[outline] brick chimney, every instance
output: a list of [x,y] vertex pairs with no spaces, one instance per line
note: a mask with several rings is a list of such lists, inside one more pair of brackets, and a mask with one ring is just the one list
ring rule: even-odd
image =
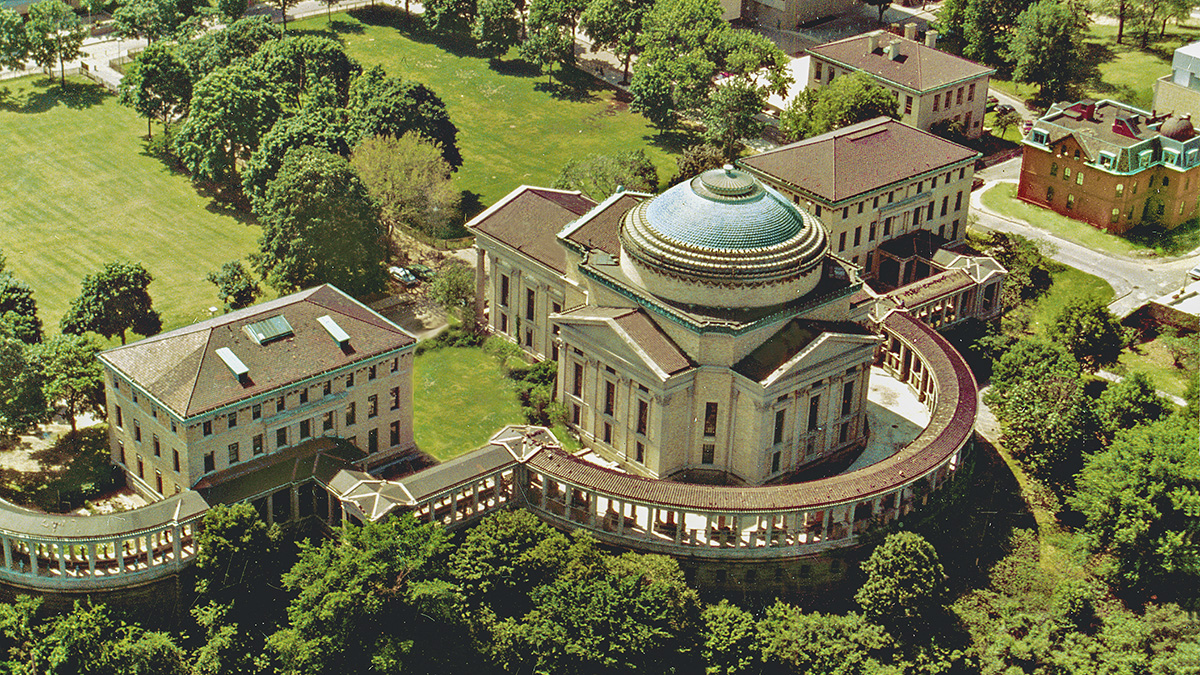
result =
[[938,33],[936,30],[929,29],[931,30],[927,30],[925,37],[925,46],[932,48],[936,48],[936,44]]
[[879,33],[873,32],[868,36],[867,51],[868,55],[872,54],[878,47]]
[[916,41],[917,36],[917,30],[918,26],[914,23],[908,23],[904,25],[904,34],[903,36],[907,39]]

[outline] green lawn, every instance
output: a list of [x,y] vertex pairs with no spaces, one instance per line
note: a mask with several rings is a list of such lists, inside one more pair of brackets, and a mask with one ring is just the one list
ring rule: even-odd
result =
[[1173,358],[1164,346],[1161,340],[1157,338],[1149,342],[1135,345],[1122,353],[1119,363],[1108,370],[1120,374],[1125,374],[1131,371],[1140,371],[1148,375],[1158,389],[1177,396],[1182,396],[1186,388],[1189,377],[1196,377],[1196,373],[1190,373],[1174,366]]
[[1036,334],[1043,335],[1046,327],[1071,299],[1094,296],[1106,305],[1116,297],[1113,288],[1103,279],[1068,266],[1063,266],[1062,270],[1053,273],[1053,284],[1048,293],[1039,300],[1034,308],[1029,328]]
[[[548,78],[515,58],[515,52],[495,66],[474,55],[472,46],[447,39],[436,43],[433,38],[398,27],[400,14],[381,8],[333,15],[336,37],[344,42],[348,52],[365,66],[380,64],[388,74],[423,82],[441,97],[459,131],[459,144],[465,162],[454,178],[461,189],[477,197],[481,206],[489,206],[521,184],[550,186],[569,159],[595,153],[606,153],[643,148],[658,168],[660,181],[669,180],[676,170],[675,157],[682,139],[678,134],[661,134],[639,114],[635,114],[608,89],[596,85],[593,78],[575,73],[570,89],[549,88]],[[324,15],[289,24],[289,31],[326,32],[328,24]]]
[[0,145],[5,148],[4,189],[0,194],[0,248],[7,257],[9,270],[32,285],[42,319],[48,329],[55,332],[62,313],[79,291],[81,278],[113,260],[142,262],[156,279],[149,288],[167,329],[187,324],[207,316],[207,307],[218,304],[214,287],[204,276],[228,260],[241,258],[257,248],[259,229],[216,207],[183,176],[175,175],[156,159],[142,154],[146,123],[97,86],[70,79],[64,89],[38,76],[0,83]]
[[1134,227],[1124,235],[1109,234],[1084,222],[1068,218],[1048,209],[1019,200],[1016,196],[1018,186],[1008,183],[1001,183],[989,188],[980,197],[985,206],[1009,218],[1023,221],[1057,236],[1094,250],[1123,256],[1170,255],[1185,254],[1200,245],[1200,225],[1196,220],[1190,221],[1171,231],[1151,230],[1141,227]]
[[458,348],[445,347],[427,351],[415,357],[414,372],[414,434],[418,448],[441,462],[482,446],[488,438],[505,425],[524,423],[524,418],[511,382],[500,370],[496,359],[479,348]]

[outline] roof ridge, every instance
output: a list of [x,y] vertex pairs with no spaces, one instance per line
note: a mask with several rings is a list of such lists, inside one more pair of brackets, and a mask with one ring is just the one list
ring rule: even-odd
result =
[[199,379],[199,375],[203,367],[207,355],[212,338],[213,329],[211,327],[208,331],[208,335],[200,352],[200,356],[197,360],[196,370],[194,376],[190,379],[189,394],[184,408],[181,412],[183,417],[186,418],[190,416],[192,401],[195,396],[196,388],[196,384]]

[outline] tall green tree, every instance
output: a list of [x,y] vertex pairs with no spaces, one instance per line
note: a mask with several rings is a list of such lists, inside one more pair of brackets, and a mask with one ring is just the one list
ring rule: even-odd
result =
[[758,138],[766,124],[756,117],[765,107],[766,101],[763,90],[748,81],[740,78],[736,78],[717,87],[704,107],[703,118],[705,126],[704,137],[707,142],[722,148],[726,158],[731,159],[736,158],[739,139],[746,138]]
[[49,416],[49,409],[42,389],[41,372],[31,358],[29,345],[0,330],[0,380],[6,384],[0,391],[0,434],[14,434],[23,432],[34,425],[45,421]]
[[242,170],[242,185],[244,192],[252,201],[263,197],[269,184],[277,177],[285,156],[291,150],[306,146],[311,146],[348,158],[358,136],[358,131],[350,112],[344,109],[316,104],[305,107],[294,115],[280,117],[263,137]]
[[847,126],[882,116],[899,119],[897,102],[894,96],[864,72],[837,77],[828,86],[806,89],[784,110],[780,118],[780,128],[793,138],[802,139],[822,134]]
[[14,277],[0,268],[0,321],[6,325],[14,337],[28,344],[35,344],[42,341],[43,331],[42,323],[38,316],[37,306],[32,289],[27,283]]
[[607,155],[592,155],[571,159],[563,168],[553,185],[556,189],[579,190],[598,203],[614,194],[618,188],[634,191],[655,193],[658,187],[658,177],[656,168],[642,149],[622,151]]
[[1119,433],[1109,446],[1089,456],[1076,480],[1076,490],[1069,503],[1084,515],[1087,523],[1081,528],[1093,552],[1107,555],[1112,564],[1102,568],[1109,583],[1121,591],[1143,599],[1155,595],[1161,600],[1181,599],[1200,584],[1200,566],[1193,541],[1195,513],[1200,506],[1200,436],[1195,416],[1176,414],[1152,423],[1137,426]]
[[1092,296],[1072,298],[1055,317],[1047,328],[1047,335],[1053,340],[1061,344],[1090,372],[1116,362],[1129,342],[1128,333],[1104,303]]
[[206,512],[197,542],[199,549],[196,559],[196,573],[195,590],[201,603],[211,602],[222,606],[224,614],[230,607],[235,621],[256,616],[256,601],[252,599],[255,590],[273,582],[278,572],[274,564],[279,559],[280,535],[278,528],[267,525],[253,506],[244,502],[231,505],[217,505]]
[[704,632],[703,656],[707,675],[735,675],[739,673],[753,673],[759,656],[756,632],[756,624],[752,614],[731,603],[723,598],[718,605],[707,605],[703,610]]
[[638,39],[646,16],[653,4],[650,0],[590,0],[580,17],[580,27],[592,40],[593,49],[606,49],[611,51],[621,60],[623,67],[622,84],[628,84],[631,59],[641,51]]
[[452,602],[451,586],[440,579],[437,561],[449,545],[445,531],[432,524],[418,524],[411,515],[406,514],[361,526],[348,524],[336,529],[333,538],[316,543],[301,542],[298,562],[281,578],[285,587],[295,595],[287,610],[288,625],[270,636],[268,644],[279,659],[279,672],[285,675],[302,674],[421,672],[433,655],[424,652],[439,650],[445,643],[433,637],[449,628],[437,625],[446,615],[446,606]]
[[432,32],[445,34],[465,32],[469,30],[475,19],[477,8],[476,0],[427,0],[423,5],[422,23]]
[[1013,77],[1016,81],[1040,85],[1039,95],[1043,100],[1056,101],[1066,96],[1070,87],[1082,78],[1084,60],[1079,57],[1082,46],[1082,25],[1078,16],[1061,0],[1041,0],[1029,7],[1018,16],[1015,32],[1007,47],[1007,56],[1014,63]]
[[226,311],[241,309],[252,305],[261,294],[261,290],[258,284],[239,259],[222,264],[220,271],[210,272],[206,277],[209,282],[214,284],[217,288],[219,298],[225,306]]
[[30,359],[39,371],[45,400],[52,405],[62,402],[65,406],[72,432],[77,430],[76,416],[87,409],[98,410],[96,403],[103,400],[103,379],[102,370],[96,356],[99,351],[98,347],[89,337],[64,333],[56,335],[30,350]]
[[1168,412],[1164,401],[1157,393],[1152,382],[1144,372],[1135,371],[1127,374],[1120,382],[1108,384],[1097,400],[1096,404],[1098,425],[1110,441],[1120,431],[1132,428],[1137,425],[1155,421]]
[[183,18],[178,11],[174,0],[120,0],[112,15],[117,34],[122,38],[131,39],[144,36],[151,45],[158,40],[171,35],[177,28]]
[[148,137],[152,136],[151,120],[158,120],[166,127],[178,116],[185,115],[192,96],[192,84],[186,66],[177,54],[174,46],[163,42],[155,42],[139,53],[128,67],[120,84],[118,102],[132,108],[147,120]]
[[387,76],[381,68],[375,67],[364,72],[354,82],[350,90],[348,108],[351,112],[356,131],[355,139],[383,136],[400,137],[409,132],[416,132],[440,146],[445,161],[454,169],[461,167],[463,160],[457,143],[458,129],[450,118],[445,105],[438,95],[423,84]]
[[520,42],[522,25],[515,0],[479,0],[477,13],[471,27],[471,34],[481,52],[493,60],[499,59]]
[[447,311],[457,312],[464,328],[468,332],[474,332],[476,328],[476,315],[474,310],[475,284],[475,271],[463,262],[453,262],[440,270],[430,287],[430,297]]
[[334,100],[326,103],[337,107],[345,106],[351,84],[362,72],[361,66],[347,54],[342,44],[328,37],[309,35],[288,35],[281,39],[266,42],[250,58],[250,66],[274,84],[273,90],[283,107],[288,110],[299,110],[314,93],[315,88],[331,88]]
[[[635,69],[631,89],[634,107],[644,112],[656,123],[671,113],[700,110],[707,100],[718,65],[723,59],[724,34],[731,29],[722,19],[722,11],[718,0],[659,0],[646,15],[638,43],[642,53]],[[669,107],[664,106],[663,89],[668,83],[670,92]],[[642,75],[643,69],[651,72]]]
[[266,0],[266,4],[279,11],[281,15],[283,32],[287,33],[288,10],[299,4],[300,0]]
[[344,158],[308,146],[287,152],[278,175],[268,186],[264,196],[254,200],[254,210],[263,226],[259,252],[252,257],[253,264],[268,285],[282,292],[289,292],[327,282],[356,297],[383,290],[386,282],[383,266],[387,250],[376,206],[362,183]]
[[938,614],[944,611],[948,598],[945,582],[945,572],[934,547],[917,533],[902,531],[888,536],[862,565],[865,581],[854,596],[867,619],[884,627],[894,635],[915,637],[925,632]]
[[677,174],[667,183],[671,185],[689,179],[711,169],[720,168],[728,162],[722,148],[706,143],[699,143],[686,147],[677,160]]
[[243,17],[248,7],[248,0],[217,0],[216,5],[217,13],[225,23],[230,24],[235,22]]
[[126,333],[131,330],[139,335],[148,336],[157,334],[162,328],[160,316],[153,308],[148,288],[154,277],[139,263],[112,262],[105,265],[99,272],[85,277],[82,282],[80,294],[72,303],[60,321],[63,333],[79,334],[90,331],[109,339],[120,335],[122,344],[126,344]]
[[30,46],[25,28],[25,24],[20,15],[10,8],[0,8],[0,68],[8,68],[14,70],[24,69],[26,60],[29,56]]
[[176,152],[185,167],[195,175],[219,182],[236,185],[238,163],[246,161],[258,146],[262,138],[281,115],[281,105],[271,81],[259,71],[244,63],[235,63],[207,75],[195,85],[188,117],[178,130],[174,140]]
[[532,13],[527,23],[526,37],[519,47],[519,52],[522,58],[546,71],[552,83],[554,65],[559,65],[560,69],[574,63],[574,44],[569,28],[553,20],[557,17],[539,13],[539,21],[534,21]]
[[239,60],[249,58],[262,46],[283,36],[280,29],[272,23],[269,16],[259,15],[239,19],[219,30],[208,31],[188,40],[181,40],[178,50],[181,60],[186,64],[193,83],[197,83],[210,73],[230,65]]
[[777,601],[766,609],[764,618],[758,622],[757,636],[765,671],[771,673],[836,673],[840,675],[866,675],[879,672],[885,649],[892,643],[889,635],[880,627],[867,621],[859,614],[836,615],[806,614],[800,608]]
[[640,61],[633,75],[629,88],[632,97],[631,110],[641,113],[648,120],[661,130],[673,128],[677,124],[677,119],[671,74],[668,69],[651,62]]
[[379,206],[382,218],[390,235],[395,225],[403,224],[434,238],[448,238],[450,226],[459,221],[461,194],[451,183],[451,168],[437,145],[414,131],[400,137],[376,136],[364,139],[358,144],[350,158],[350,164]]
[[30,6],[26,29],[30,55],[40,67],[50,70],[56,61],[60,67],[60,83],[65,84],[65,61],[77,58],[83,54],[80,49],[87,32],[82,26],[78,16],[70,6],[60,0],[42,0]]

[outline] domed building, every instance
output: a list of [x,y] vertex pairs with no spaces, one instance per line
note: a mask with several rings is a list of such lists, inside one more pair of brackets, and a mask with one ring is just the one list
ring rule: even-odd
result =
[[572,430],[597,454],[634,474],[755,485],[775,481],[803,468],[847,454],[863,446],[869,373],[880,338],[864,327],[871,304],[853,267],[829,254],[825,230],[817,218],[745,172],[726,165],[681,183],[656,196],[621,191],[598,205],[577,193],[524,186],[469,223],[490,274],[490,284],[480,274],[479,301],[488,300],[487,323],[493,331],[509,336],[535,356],[555,360],[559,368],[557,400],[565,405]]

